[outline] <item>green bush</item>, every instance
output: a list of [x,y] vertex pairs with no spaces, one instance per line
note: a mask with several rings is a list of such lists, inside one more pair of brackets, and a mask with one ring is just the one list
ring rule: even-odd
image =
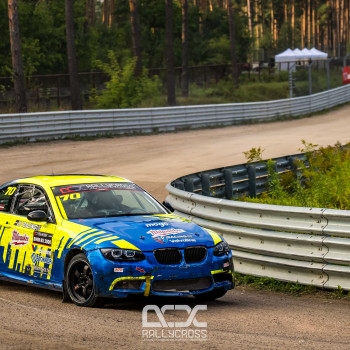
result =
[[109,63],[104,63],[100,61],[96,62],[98,68],[102,69],[110,78],[106,85],[105,89],[99,94],[93,91],[90,101],[98,108],[130,108],[137,107],[142,103],[144,99],[155,99],[160,96],[160,91],[161,85],[157,76],[149,78],[147,69],[144,68],[140,76],[136,76],[134,73],[136,64],[136,58],[128,59],[122,67],[119,63],[113,51],[110,51],[108,55]]
[[338,143],[334,146],[322,147],[318,149],[314,149],[315,145],[307,144],[304,142],[305,149],[301,150],[306,152],[307,157],[309,164],[309,168],[302,164],[295,164],[302,170],[297,177],[294,172],[287,172],[281,175],[277,174],[274,169],[274,161],[267,161],[268,171],[268,192],[264,193],[257,198],[242,197],[240,200],[260,203],[282,205],[309,207],[330,208],[337,209],[350,210],[350,143],[343,147]]

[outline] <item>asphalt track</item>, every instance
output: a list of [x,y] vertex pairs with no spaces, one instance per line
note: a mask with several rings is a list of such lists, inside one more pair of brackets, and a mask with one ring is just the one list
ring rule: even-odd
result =
[[[61,303],[61,294],[0,281],[0,349],[103,349],[122,348],[137,349],[141,348],[242,349],[350,349],[350,301],[330,299],[324,294],[298,297],[240,287],[230,292],[218,301],[208,303],[208,310],[197,313],[198,322],[207,322],[207,341],[145,341],[142,337],[142,308],[149,304],[178,304],[196,305],[195,300],[191,298],[146,299],[142,298],[117,302],[98,309],[79,308],[69,303]],[[263,147],[265,158],[298,153],[302,139],[323,146],[339,142],[344,143],[350,141],[350,105],[326,114],[310,118],[291,121],[211,129],[146,136],[126,137],[88,141],[59,141],[18,146],[0,150],[0,184],[12,179],[40,174],[81,173],[98,173],[122,176],[137,182],[161,201],[166,197],[165,184],[178,176],[202,170],[245,162],[243,152],[255,147]],[[166,321],[186,321],[185,311],[166,311]],[[157,320],[154,314],[150,320]]]

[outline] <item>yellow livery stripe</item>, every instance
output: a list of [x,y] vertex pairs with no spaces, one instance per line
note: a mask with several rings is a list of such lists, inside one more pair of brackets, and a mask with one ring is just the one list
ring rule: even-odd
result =
[[128,242],[122,239],[114,241],[110,242],[114,244],[117,246],[122,249],[126,249],[135,250],[139,251],[140,249]]
[[107,233],[103,231],[99,231],[94,233],[93,233],[86,236],[85,236],[74,244],[77,244],[78,245],[87,240],[89,240],[93,237],[98,238],[95,236],[101,236],[101,237]]
[[116,237],[111,234],[106,234],[106,235],[95,237],[82,245],[81,248],[82,248],[91,243],[97,240],[104,239],[104,238],[115,239]]
[[82,232],[77,235],[70,243],[67,247],[68,248],[70,248],[76,241],[80,239],[84,236],[86,235],[97,231],[96,229],[89,229],[87,230]]
[[214,242],[214,246],[215,245],[221,242],[222,240],[218,234],[211,230],[206,229],[208,230],[207,231],[211,236]]
[[117,239],[120,237],[116,236],[113,235],[113,236],[101,239],[100,239],[94,243],[98,244],[108,241],[115,240],[113,239]]

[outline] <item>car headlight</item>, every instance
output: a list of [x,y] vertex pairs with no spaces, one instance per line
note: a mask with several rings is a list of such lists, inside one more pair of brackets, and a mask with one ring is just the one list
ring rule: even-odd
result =
[[218,256],[229,255],[230,251],[230,250],[229,246],[225,240],[223,240],[223,241],[219,243],[215,246],[213,254],[216,256]]
[[107,249],[101,249],[101,251],[105,258],[109,260],[122,262],[120,261],[141,261],[145,259],[145,258],[144,254],[140,251],[121,249],[115,249],[109,248]]

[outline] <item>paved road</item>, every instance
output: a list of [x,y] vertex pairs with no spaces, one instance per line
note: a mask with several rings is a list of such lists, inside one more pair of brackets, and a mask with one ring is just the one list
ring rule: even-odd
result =
[[[248,288],[236,288],[218,301],[208,304],[208,310],[199,312],[198,321],[207,322],[208,340],[199,342],[148,342],[142,340],[142,329],[141,312],[144,306],[151,303],[195,305],[192,298],[181,299],[129,300],[97,309],[78,308],[71,304],[61,304],[61,294],[0,282],[0,349],[20,349],[74,348],[78,349],[137,348],[166,348],[251,349],[318,349],[323,346],[329,349],[350,349],[350,323],[349,302],[344,300],[331,300],[323,296],[292,297],[284,294],[263,292]],[[347,142],[350,138],[350,105],[327,114],[306,119],[266,124],[241,126],[148,136],[128,137],[79,142],[67,141],[34,144],[1,149],[0,156],[0,182],[31,175],[59,173],[100,173],[117,175],[134,180],[161,200],[166,197],[165,184],[178,176],[201,170],[244,162],[243,152],[255,147],[265,148],[264,157],[274,157],[297,153],[302,139],[321,145]],[[169,311],[167,315],[167,321],[184,321],[184,311]]]

